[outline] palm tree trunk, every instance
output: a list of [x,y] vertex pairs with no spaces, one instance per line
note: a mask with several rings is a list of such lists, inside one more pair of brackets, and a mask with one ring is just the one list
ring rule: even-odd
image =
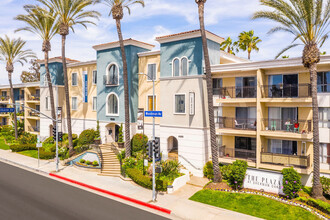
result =
[[128,79],[128,75],[127,64],[126,55],[124,45],[124,43],[121,30],[121,24],[120,19],[116,19],[117,32],[118,34],[120,45],[122,58],[123,64],[123,70],[124,88],[124,92],[125,112],[125,156],[126,158],[131,156],[131,150],[130,131],[130,118],[129,111],[130,113],[129,96]]
[[323,191],[322,186],[320,182],[320,167],[319,146],[319,127],[318,123],[319,117],[318,119],[319,112],[317,96],[317,65],[318,64],[314,63],[310,65],[309,69],[311,81],[312,97],[313,120],[313,179],[312,196],[315,198],[323,198]]
[[[10,94],[12,102],[14,104],[15,104],[14,96],[14,93],[12,81],[12,72],[8,72],[8,78],[10,86]],[[18,137],[17,122],[16,107],[17,106],[13,105],[13,106],[14,108],[14,124],[15,136],[16,141]]]
[[207,88],[208,104],[209,121],[210,127],[211,150],[212,154],[212,160],[214,172],[214,182],[216,183],[221,182],[221,175],[219,167],[218,154],[218,148],[216,142],[215,122],[214,120],[213,99],[212,86],[212,82],[211,69],[208,50],[204,22],[204,1],[199,1],[198,4],[199,17],[201,33],[202,37],[202,41],[204,56],[206,75]]
[[[49,92],[50,96],[51,108],[51,114],[53,119],[55,119],[55,111],[54,94],[51,79],[49,69],[48,63],[49,61],[49,52],[47,49],[44,53],[45,61],[46,77],[47,77]],[[56,125],[55,121],[52,121],[53,125],[54,129]]]
[[71,112],[69,96],[69,89],[68,82],[67,69],[65,52],[66,36],[64,33],[62,36],[62,61],[63,65],[64,83],[65,92],[66,104],[66,110],[67,124],[68,132],[69,148],[69,152],[70,156],[74,153],[73,150],[72,132],[71,117]]

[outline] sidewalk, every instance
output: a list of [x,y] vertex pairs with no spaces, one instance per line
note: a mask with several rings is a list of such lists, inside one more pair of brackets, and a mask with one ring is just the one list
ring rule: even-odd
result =
[[[228,210],[219,208],[188,200],[187,199],[202,188],[190,185],[186,185],[173,194],[161,193],[157,195],[157,202],[152,204],[171,210],[172,214],[168,217],[186,219],[229,219],[233,220],[250,219],[257,219],[257,218]],[[125,181],[117,177],[100,176],[96,174],[98,173],[81,170],[71,166],[64,167],[60,166],[60,171],[58,175],[106,190],[139,200],[145,202],[150,203],[152,191],[141,187],[130,181]],[[4,158],[10,161],[34,168],[37,168],[37,159],[36,159],[8,151],[0,150],[0,161]],[[47,173],[55,171],[55,163],[47,161],[40,160],[40,170]]]

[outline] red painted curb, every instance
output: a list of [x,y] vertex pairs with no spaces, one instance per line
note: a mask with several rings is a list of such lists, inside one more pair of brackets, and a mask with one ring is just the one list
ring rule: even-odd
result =
[[96,187],[83,183],[77,181],[64,177],[58,175],[53,173],[49,173],[50,176],[58,178],[75,184],[91,189],[107,194],[124,200],[150,208],[167,214],[171,214],[171,210],[166,209],[158,206],[141,201],[125,196],[112,192]]

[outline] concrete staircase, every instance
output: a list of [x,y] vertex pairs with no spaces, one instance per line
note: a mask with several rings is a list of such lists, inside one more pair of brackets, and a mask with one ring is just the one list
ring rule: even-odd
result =
[[101,172],[99,175],[108,176],[120,176],[121,172],[120,165],[120,163],[115,153],[111,150],[110,145],[104,144],[105,145],[100,145],[100,148],[102,152],[103,162],[103,164]]

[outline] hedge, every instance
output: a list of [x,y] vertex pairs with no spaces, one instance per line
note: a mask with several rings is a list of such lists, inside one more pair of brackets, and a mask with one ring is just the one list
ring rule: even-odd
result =
[[330,214],[330,204],[321,200],[316,200],[312,198],[298,197],[297,200],[305,203],[322,211],[326,213],[326,214]]
[[43,149],[45,148],[40,148],[39,155],[40,159],[47,159],[45,160],[49,159],[53,159],[55,156],[55,152],[47,152]]
[[11,148],[12,152],[18,152],[28,150],[37,150],[36,145],[36,144],[17,144],[13,145],[10,145],[10,150]]
[[[149,177],[144,175],[143,174],[139,169],[135,168],[127,168],[125,172],[134,182],[143,187],[150,189],[152,189],[152,178]],[[167,181],[160,180],[156,180],[156,189],[159,191],[167,191],[167,187],[168,183]]]

